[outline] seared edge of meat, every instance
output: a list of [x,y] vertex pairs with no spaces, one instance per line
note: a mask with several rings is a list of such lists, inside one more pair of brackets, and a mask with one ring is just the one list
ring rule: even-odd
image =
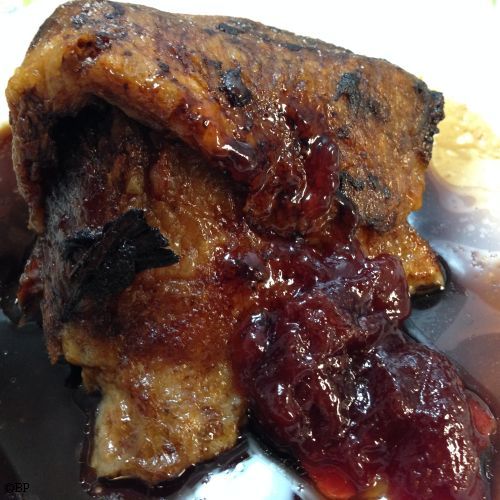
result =
[[97,1],[68,3],[58,8],[42,27],[33,42],[22,66],[11,80],[7,91],[15,137],[14,156],[21,189],[31,208],[31,224],[39,232],[43,227],[43,200],[48,172],[57,165],[50,129],[61,115],[74,114],[94,96],[98,96],[121,108],[129,115],[154,128],[165,128],[173,132],[239,181],[243,172],[255,172],[248,188],[251,192],[261,186],[261,173],[283,162],[293,169],[300,160],[299,135],[293,131],[304,122],[335,137],[341,150],[342,190],[358,209],[361,224],[383,233],[403,223],[410,211],[418,208],[423,188],[423,171],[431,157],[432,139],[443,116],[442,94],[429,91],[423,82],[385,61],[355,55],[344,49],[242,19],[168,14],[140,6]]

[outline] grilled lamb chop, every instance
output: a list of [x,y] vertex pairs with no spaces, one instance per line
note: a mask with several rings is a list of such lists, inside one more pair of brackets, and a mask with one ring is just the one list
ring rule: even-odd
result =
[[[44,289],[41,304],[44,330],[51,359],[61,356],[82,367],[85,387],[101,391],[91,463],[100,476],[136,476],[152,483],[179,475],[187,466],[211,458],[234,444],[249,403],[258,413],[244,370],[235,377],[235,367],[247,363],[239,357],[255,340],[279,325],[282,310],[305,322],[295,303],[305,293],[308,298],[302,312],[323,304],[329,316],[348,314],[336,348],[344,351],[370,349],[406,352],[392,336],[408,312],[408,290],[399,261],[387,253],[400,257],[411,289],[443,284],[434,252],[405,222],[409,213],[419,207],[437,123],[443,118],[442,97],[413,76],[387,62],[356,55],[344,49],[242,19],[174,15],[139,6],[102,1],[76,2],[60,6],[41,28],[7,90],[14,138],[14,160],[20,189],[30,208],[30,224],[39,236],[19,294],[29,298],[34,274],[39,275]],[[479,473],[478,450],[485,446],[467,426],[461,439],[470,468],[453,483],[456,491],[475,491]],[[457,421],[470,421],[468,397],[452,368],[446,365],[445,377],[450,377]],[[245,339],[246,332],[257,332],[235,356],[234,338]],[[441,356],[414,346],[426,364]],[[300,457],[313,477],[318,477],[318,467]],[[344,287],[357,279],[358,299]],[[338,312],[329,302],[339,293]]]

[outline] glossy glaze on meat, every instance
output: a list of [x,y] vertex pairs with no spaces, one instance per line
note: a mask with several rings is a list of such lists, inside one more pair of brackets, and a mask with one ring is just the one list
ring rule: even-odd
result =
[[[481,498],[485,490],[480,471],[480,457],[495,426],[487,408],[465,390],[453,366],[437,353],[408,341],[398,328],[409,311],[409,286],[439,284],[440,272],[431,250],[405,223],[409,211],[418,207],[437,122],[442,116],[442,98],[410,75],[384,61],[368,59],[318,41],[306,39],[245,20],[171,15],[145,8],[106,2],[78,2],[61,7],[43,26],[8,89],[18,181],[31,210],[31,225],[40,233],[32,262],[39,266],[43,285],[42,314],[49,353],[54,361],[60,355],[82,367],[85,387],[101,391],[91,463],[100,476],[132,475],[152,483],[178,475],[190,465],[214,456],[233,445],[247,410],[277,446],[293,453],[325,494],[332,497],[382,489],[397,498],[432,498],[435,492],[451,498]],[[129,218],[141,227],[136,231],[122,227]],[[170,258],[158,267],[159,254]]]
[[[432,138],[443,115],[441,94],[430,92],[423,82],[385,61],[355,55],[344,49],[242,19],[167,14],[144,7],[97,1],[62,5],[41,27],[20,70],[11,81],[7,92],[14,126],[16,164],[21,188],[32,207],[31,224],[39,231],[43,226],[44,181],[57,160],[49,131],[59,116],[77,112],[96,95],[118,106],[129,115],[157,129],[167,128],[206,157],[214,166],[227,171],[248,189],[245,212],[254,227],[271,229],[282,235],[310,231],[311,222],[299,217],[311,184],[303,158],[305,137],[327,133],[338,146],[341,156],[340,190],[356,205],[360,219],[360,238],[370,256],[386,248],[401,255],[412,288],[442,284],[441,273],[431,249],[407,226],[407,214],[419,208],[423,186],[423,172],[431,156]],[[330,209],[325,204],[322,215]]]
[[[107,105],[100,104],[86,110],[75,118],[62,122],[55,132],[60,149],[64,174],[52,186],[46,200],[46,231],[36,244],[43,264],[44,297],[42,311],[49,351],[54,360],[60,352],[72,363],[82,366],[84,382],[89,389],[99,388],[104,396],[98,411],[91,464],[101,476],[136,476],[152,483],[178,475],[188,466],[212,457],[232,446],[236,440],[246,406],[234,384],[227,344],[235,322],[223,283],[216,277],[217,257],[223,248],[238,245],[249,247],[259,240],[249,230],[241,215],[241,199],[233,194],[228,180],[213,172],[197,154],[176,139],[143,127]],[[95,231],[132,209],[144,211],[150,228],[159,228],[180,260],[178,264],[139,272],[132,284],[121,293],[98,297],[85,297],[64,318],[69,299],[74,296],[71,281],[75,267],[68,255],[68,242],[73,246],[76,235],[85,228]]]

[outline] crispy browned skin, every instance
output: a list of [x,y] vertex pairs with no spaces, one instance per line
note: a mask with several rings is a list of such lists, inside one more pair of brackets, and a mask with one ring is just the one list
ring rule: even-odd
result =
[[[355,55],[344,49],[242,19],[167,14],[144,7],[106,2],[75,2],[61,7],[44,24],[35,38],[23,64],[9,84],[8,94],[15,137],[15,159],[21,188],[31,207],[31,223],[38,232],[43,228],[43,201],[46,173],[56,161],[49,132],[53,122],[84,107],[95,94],[117,106],[131,116],[157,129],[168,129],[205,156],[216,166],[230,170],[236,179],[242,170],[254,170],[247,213],[254,221],[268,226],[266,210],[253,195],[262,187],[262,172],[280,163],[289,169],[300,163],[299,139],[294,131],[297,122],[309,122],[318,133],[328,132],[337,142],[341,153],[342,190],[358,209],[362,233],[375,231],[383,234],[397,227],[397,241],[413,240],[424,260],[414,258],[403,244],[401,252],[411,287],[441,283],[442,278],[433,254],[424,241],[415,234],[408,236],[407,215],[419,207],[424,184],[423,173],[431,154],[433,135],[442,116],[442,95],[428,90],[424,83],[388,62]],[[275,224],[277,231],[307,230],[303,223],[290,228],[278,220]],[[376,250],[394,247],[391,238],[377,237]],[[363,234],[367,253],[374,253],[369,243],[374,238]],[[299,171],[299,184],[307,181]]]
[[[259,240],[248,227],[241,214],[242,198],[236,194],[228,180],[211,169],[202,158],[178,140],[141,126],[118,111],[100,104],[58,127],[55,135],[60,145],[62,174],[47,193],[45,233],[38,241],[45,293],[42,308],[44,327],[50,353],[54,359],[61,353],[72,363],[83,367],[83,379],[88,389],[99,388],[103,394],[97,418],[91,465],[103,476],[134,475],[153,482],[175,476],[192,464],[215,456],[235,443],[245,408],[233,381],[227,342],[235,326],[239,301],[230,301],[233,294],[220,278],[219,265],[224,253],[235,247],[258,248]],[[97,228],[132,207],[145,210],[149,224],[160,229],[181,259],[177,265],[141,272],[126,290],[103,301],[86,301],[72,315],[70,321],[60,322],[67,299],[71,264],[64,258],[67,238],[84,227]]]
[[[227,344],[241,312],[253,298],[252,292],[231,290],[220,276],[223,257],[236,249],[257,250],[270,235],[289,238],[301,235],[313,241],[333,214],[329,205],[314,218],[302,217],[310,178],[304,163],[304,133],[311,139],[321,134],[336,142],[340,155],[340,190],[356,206],[360,221],[357,235],[369,255],[388,252],[400,255],[412,286],[439,284],[442,278],[434,255],[428,246],[405,222],[409,212],[419,207],[423,188],[423,172],[430,158],[433,134],[442,115],[442,98],[411,75],[385,61],[358,56],[343,49],[241,19],[166,14],[149,8],[105,2],[74,2],[60,7],[39,30],[23,64],[9,83],[8,94],[14,138],[14,159],[20,188],[30,207],[31,225],[40,235],[35,255],[42,268],[44,329],[52,359],[63,353],[69,361],[83,366],[85,384],[102,390],[92,463],[100,475],[135,475],[152,482],[179,474],[188,465],[211,457],[234,444],[245,407],[233,383]],[[101,301],[86,303],[68,319],[63,318],[73,271],[65,256],[65,241],[81,229],[101,227],[132,207],[144,209],[149,225],[160,229],[182,260],[175,266],[141,272],[123,292]]]

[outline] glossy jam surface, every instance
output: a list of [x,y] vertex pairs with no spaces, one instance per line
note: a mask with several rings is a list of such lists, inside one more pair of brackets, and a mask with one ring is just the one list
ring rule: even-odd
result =
[[234,253],[225,256],[226,276],[235,280],[235,289],[249,287],[254,288],[253,303],[243,316],[238,333],[233,340],[233,360],[242,390],[249,399],[252,417],[260,429],[278,448],[295,456],[322,492],[330,498],[347,498],[366,491],[376,491],[394,498],[482,498],[486,491],[480,468],[480,455],[489,446],[489,436],[496,426],[488,407],[464,387],[454,367],[444,356],[406,338],[399,328],[411,310],[407,285],[400,262],[394,257],[381,255],[374,259],[365,258],[352,234],[355,227],[355,214],[341,199],[337,199],[335,216],[325,223],[321,236],[308,235],[307,240],[284,241],[276,238],[261,252]]

